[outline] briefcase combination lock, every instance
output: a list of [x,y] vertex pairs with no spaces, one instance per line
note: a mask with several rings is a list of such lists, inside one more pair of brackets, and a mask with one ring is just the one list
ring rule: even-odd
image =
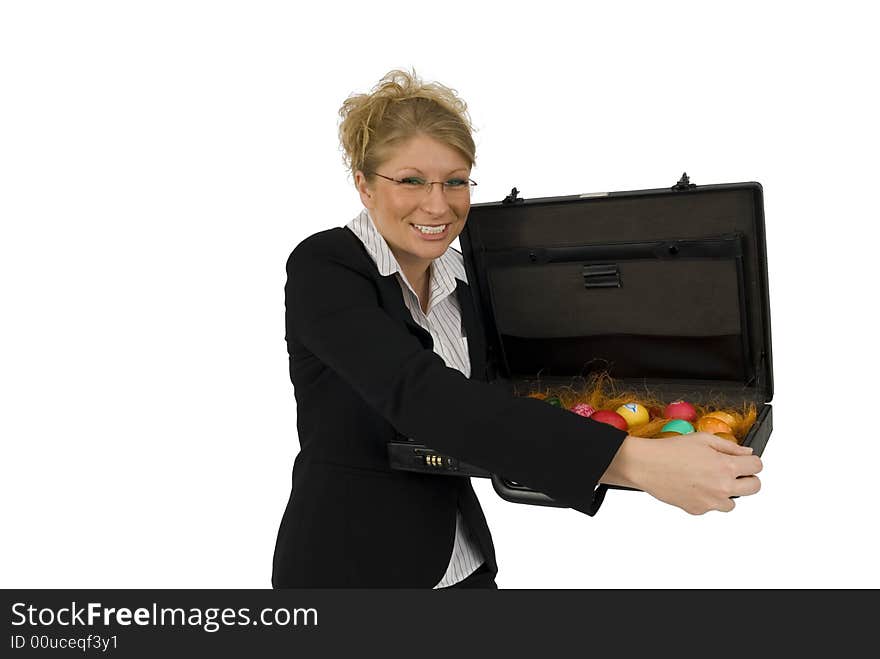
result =
[[388,451],[390,466],[395,469],[425,473],[433,473],[460,476],[491,477],[491,473],[484,469],[469,464],[451,456],[442,454],[424,445],[415,443],[411,441],[388,442]]

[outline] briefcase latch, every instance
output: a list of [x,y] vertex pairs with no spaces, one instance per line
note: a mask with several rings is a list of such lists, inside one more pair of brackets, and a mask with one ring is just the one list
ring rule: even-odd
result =
[[583,272],[584,288],[590,288],[621,287],[620,273],[618,264],[596,264],[592,265],[583,265]]
[[679,180],[672,188],[673,191],[684,191],[693,189],[697,187],[696,184],[691,183],[688,176],[685,171]]
[[513,187],[510,194],[502,200],[502,204],[508,204],[521,203],[524,201],[523,198],[518,197],[519,192],[517,188]]

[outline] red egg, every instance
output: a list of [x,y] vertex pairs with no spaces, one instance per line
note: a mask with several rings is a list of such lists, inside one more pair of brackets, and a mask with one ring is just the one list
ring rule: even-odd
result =
[[590,419],[613,426],[624,431],[628,430],[628,424],[625,418],[616,412],[609,410],[600,410],[593,413],[590,417]]
[[697,416],[697,412],[693,405],[685,401],[679,400],[671,403],[666,406],[663,416],[668,419],[680,419],[692,422],[696,420]]

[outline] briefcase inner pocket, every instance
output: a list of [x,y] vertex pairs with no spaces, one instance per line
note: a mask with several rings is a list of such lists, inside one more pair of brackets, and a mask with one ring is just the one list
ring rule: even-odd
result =
[[748,337],[741,237],[736,234],[696,240],[651,241],[613,245],[589,245],[529,250],[507,250],[491,255],[493,265],[489,271],[490,300],[505,360],[513,373],[579,373],[586,364],[598,359],[613,363],[616,376],[691,377],[737,379],[744,375],[748,358]]

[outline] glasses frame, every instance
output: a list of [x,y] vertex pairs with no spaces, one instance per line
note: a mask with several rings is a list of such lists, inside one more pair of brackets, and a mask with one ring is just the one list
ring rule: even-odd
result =
[[[432,189],[434,184],[440,184],[444,192],[450,192],[446,187],[446,181],[426,181],[424,185],[424,190],[426,195],[429,194]],[[386,176],[374,171],[365,173],[372,174],[393,182],[399,185],[407,185],[402,179],[398,179]],[[464,178],[468,183],[467,187],[469,194],[477,185],[478,183],[469,178]],[[413,177],[405,177],[409,179]]]

